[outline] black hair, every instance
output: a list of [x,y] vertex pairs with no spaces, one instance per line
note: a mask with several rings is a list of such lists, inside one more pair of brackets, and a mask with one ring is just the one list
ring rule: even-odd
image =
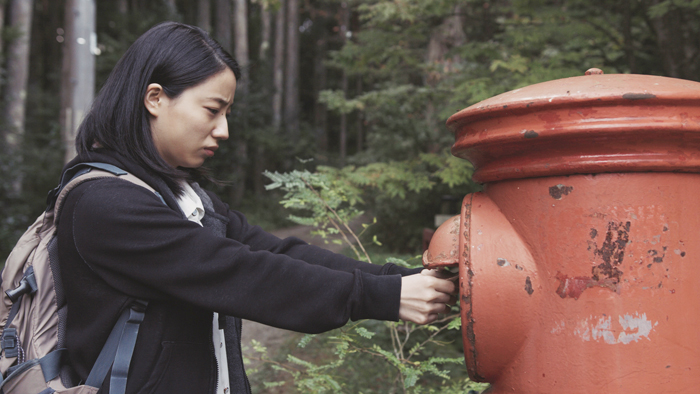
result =
[[148,112],[144,104],[144,100],[148,85],[152,83],[160,84],[169,98],[176,98],[185,90],[201,83],[210,77],[228,68],[234,73],[236,80],[240,79],[240,69],[236,61],[214,40],[203,30],[197,27],[174,22],[164,22],[153,27],[137,39],[128,49],[113,69],[94,101],[90,110],[79,127],[76,139],[76,148],[79,155],[85,155],[99,147],[115,151],[162,177],[177,194],[182,190],[176,180],[189,178],[191,172],[198,176],[198,169],[180,169],[171,167],[160,155],[153,141]]

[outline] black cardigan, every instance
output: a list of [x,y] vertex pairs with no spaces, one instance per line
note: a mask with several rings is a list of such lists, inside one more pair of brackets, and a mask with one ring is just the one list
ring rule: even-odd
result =
[[[216,382],[216,368],[211,341],[212,311],[294,331],[317,333],[343,326],[350,319],[397,320],[402,276],[418,272],[388,264],[381,266],[364,263],[307,244],[296,238],[280,239],[247,222],[241,213],[229,210],[215,195],[209,193],[215,212],[205,212],[225,224],[225,238],[217,236],[211,229],[188,221],[179,209],[175,197],[163,180],[117,153],[102,150],[67,164],[67,168],[80,162],[95,161],[112,164],[132,173],[156,189],[163,197],[167,206],[151,191],[118,178],[92,180],[79,186],[68,195],[59,218],[58,241],[62,278],[68,306],[66,341],[71,365],[80,379],[85,379],[119,314],[135,298],[150,300],[138,338],[129,375],[128,393],[214,392]],[[232,388],[248,386],[235,379],[245,379],[239,354],[233,354],[227,356],[239,371],[232,371]],[[108,392],[108,378],[101,392]],[[240,331],[234,334],[240,342]]]

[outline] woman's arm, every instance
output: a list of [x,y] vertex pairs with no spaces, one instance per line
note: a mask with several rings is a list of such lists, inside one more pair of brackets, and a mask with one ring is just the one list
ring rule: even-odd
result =
[[293,240],[274,240],[265,236],[251,238],[253,245],[248,245],[238,240],[218,237],[208,229],[183,219],[180,214],[163,205],[152,192],[123,180],[110,178],[85,183],[71,192],[64,207],[59,225],[59,237],[63,237],[62,245],[75,248],[76,252],[92,270],[110,286],[128,295],[139,298],[178,300],[203,308],[287,329],[304,332],[320,332],[342,326],[349,320],[367,319],[398,320],[401,289],[401,275],[375,275],[360,268],[339,270],[332,269],[337,263],[325,265],[308,263],[305,258],[318,261],[324,255]]
[[347,272],[351,272],[357,269],[376,275],[393,275],[398,274],[404,276],[419,273],[422,268],[412,269],[401,267],[391,263],[380,265],[363,262],[341,255],[307,243],[295,237],[281,239],[263,230],[258,226],[249,224],[242,213],[227,209],[227,216],[230,221],[228,225],[228,237],[250,246],[251,250],[265,250],[273,253],[286,255],[296,259],[302,260],[310,264],[320,265],[330,269]]

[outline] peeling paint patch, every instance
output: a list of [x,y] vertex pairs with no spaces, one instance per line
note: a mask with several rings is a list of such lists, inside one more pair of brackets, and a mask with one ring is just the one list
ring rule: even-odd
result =
[[530,295],[532,295],[534,291],[531,280],[529,276],[526,277],[525,288],[526,292]]
[[601,287],[610,289],[614,292],[619,293],[619,288],[618,281],[613,279],[608,278],[601,280],[595,280],[589,277],[582,276],[569,278],[567,275],[558,272],[556,278],[560,283],[556,291],[557,294],[562,298],[571,298],[578,299],[585,290],[592,287]]
[[551,329],[550,333],[554,334],[558,334],[564,331],[565,327],[565,322],[563,321],[561,321],[556,323],[554,328]]
[[549,188],[549,193],[551,197],[557,200],[561,200],[564,195],[567,195],[572,192],[574,188],[571,186],[567,186],[560,184],[556,185]]
[[506,259],[502,258],[498,258],[497,261],[497,265],[501,267],[510,266],[510,264]]
[[656,98],[657,97],[653,94],[645,93],[624,93],[622,97],[623,99],[634,100],[639,100]]
[[523,131],[523,134],[526,139],[536,138],[540,135],[538,133],[533,130],[527,130]]
[[649,336],[654,327],[658,325],[658,322],[653,322],[648,319],[645,313],[640,314],[636,311],[634,315],[628,314],[620,315],[615,325],[611,316],[596,317],[592,316],[579,322],[574,330],[574,334],[585,341],[591,341],[604,342],[608,344],[628,344],[639,341],[643,338],[650,340]]
[[623,223],[612,221],[608,223],[605,239],[602,246],[594,251],[594,255],[601,258],[604,262],[592,268],[592,279],[595,281],[603,281],[609,278],[618,284],[623,273],[618,267],[622,265],[626,247],[629,242],[629,233],[631,225],[629,221]]

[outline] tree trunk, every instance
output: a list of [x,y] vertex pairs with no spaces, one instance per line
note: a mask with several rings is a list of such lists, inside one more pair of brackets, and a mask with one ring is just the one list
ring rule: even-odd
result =
[[21,145],[22,136],[24,132],[24,125],[25,105],[29,72],[29,64],[31,25],[33,6],[33,0],[12,0],[9,5],[8,16],[10,27],[16,31],[19,35],[7,45],[6,84],[4,97],[6,105],[5,110],[5,117],[9,123],[10,129],[5,137],[6,146],[14,151]]
[[[0,26],[4,27],[5,14],[5,10],[6,0],[0,0]],[[4,29],[0,27],[0,55],[4,55],[3,50],[4,50],[3,45],[3,39],[4,41],[3,34],[2,34]]]
[[126,15],[128,12],[128,0],[118,0],[117,8],[120,15]]
[[[6,69],[6,83],[4,95],[5,109],[5,118],[8,123],[4,137],[5,147],[8,153],[17,154],[17,158],[21,163],[20,149],[23,139],[24,133],[27,87],[29,72],[29,65],[31,26],[33,6],[33,0],[12,0],[9,5],[8,15],[10,27],[17,32],[18,36],[8,44],[6,56],[7,60]],[[17,177],[12,180],[13,192],[19,195],[22,190],[22,177],[19,171]]]
[[[670,77],[692,79],[697,76],[692,75],[690,60],[686,57],[685,44],[685,40],[683,32],[684,27],[683,14],[683,10],[672,5],[664,15],[652,19],[651,22],[656,33],[657,45],[662,56],[665,74]],[[651,3],[656,6],[662,0],[652,0]]]
[[240,119],[242,126],[240,129],[234,131],[232,140],[235,146],[236,154],[236,159],[234,162],[234,172],[237,184],[233,189],[233,194],[232,196],[234,204],[239,202],[243,199],[245,192],[246,170],[248,159],[248,148],[245,133],[248,127],[247,112],[249,85],[249,59],[248,36],[247,0],[235,0],[234,14],[235,42],[235,56],[241,69],[241,77],[237,84],[237,88],[236,99],[242,119]]
[[[340,138],[339,142],[340,146],[340,166],[344,167],[347,154],[347,114],[342,111],[340,122]],[[350,15],[350,10],[348,2],[342,2],[341,5],[341,21],[339,35],[340,33],[340,40],[343,46],[344,46],[347,41],[347,34],[349,29]],[[348,73],[346,69],[343,69],[342,78],[342,86],[343,98],[347,99],[348,93]]]
[[285,2],[281,2],[280,8],[278,10],[275,17],[275,35],[273,69],[273,89],[274,89],[272,102],[273,118],[273,126],[275,131],[279,131],[281,127],[282,117],[282,109],[284,85],[284,61],[285,47],[284,43],[285,35]]
[[[261,22],[262,30],[258,56],[259,64],[263,65],[263,69],[267,70],[268,52],[270,46],[271,30],[271,15],[269,7],[266,3],[261,3]],[[253,182],[255,195],[260,195],[264,194],[265,179],[262,174],[267,166],[266,154],[263,143],[259,140],[257,140],[254,147]]]
[[[466,36],[460,16],[461,12],[460,7],[456,5],[453,15],[446,17],[441,25],[437,27],[432,31],[426,55],[426,61],[429,66],[428,74],[426,77],[426,82],[429,87],[435,87],[443,76],[445,74],[456,72],[460,69],[459,65],[463,61],[458,55],[448,56],[451,49],[457,47],[462,47],[466,42]],[[438,136],[441,135],[443,126],[437,121],[437,111],[431,99],[426,104],[426,112],[425,117],[428,128],[435,137],[434,141],[439,140]],[[432,152],[437,152],[440,148],[437,144],[433,144],[427,147],[427,151]]]
[[261,25],[262,29],[261,36],[261,40],[258,57],[261,64],[265,63],[267,60],[267,54],[270,47],[271,31],[271,14],[268,5],[264,4],[263,3],[261,11]]
[[231,39],[231,0],[216,0],[215,7],[216,5],[215,22],[215,38],[223,48],[230,53],[232,48]]
[[235,30],[235,57],[241,68],[241,79],[238,83],[237,87],[237,91],[241,92],[245,96],[247,96],[249,88],[249,58],[248,35],[248,31],[247,0],[235,0],[234,18],[235,20],[234,26]]
[[176,17],[178,14],[176,2],[175,0],[165,0],[165,3],[168,10],[169,16],[171,18]]
[[197,25],[204,30],[211,33],[211,4],[210,0],[198,0],[197,17]]
[[[347,153],[347,114],[342,111],[340,121],[340,134],[339,138],[340,158],[339,164],[341,168],[345,166],[345,161]],[[341,85],[342,83],[343,98],[347,99],[348,81],[347,71],[343,70],[342,78]]]
[[636,73],[636,65],[634,53],[634,47],[632,35],[631,21],[632,19],[632,13],[630,0],[622,0],[623,14],[623,23],[622,25],[625,55],[626,55],[627,64],[631,73]]
[[288,134],[295,137],[299,131],[299,48],[299,21],[300,17],[299,12],[299,0],[287,0],[287,48],[285,81],[286,85],[285,90],[284,116],[285,128]]
[[95,60],[94,55],[96,47],[95,18],[95,0],[67,0],[65,11],[65,34],[62,77],[62,128],[63,145],[65,150],[64,162],[68,162],[76,155],[75,144],[75,138],[77,130],[92,102],[94,97],[95,73]]
[[[364,142],[363,133],[363,112],[360,110],[358,110],[357,115],[357,139],[356,143],[357,153],[360,153],[363,149]],[[356,84],[356,91],[357,91],[356,95],[359,96],[362,94],[362,76],[358,74]]]
[[315,74],[314,83],[316,103],[315,105],[314,124],[317,150],[319,154],[325,157],[328,152],[327,117],[327,110],[326,105],[318,101],[318,96],[321,91],[326,89],[327,83],[327,71],[324,62],[326,54],[327,42],[326,37],[318,40],[316,44],[316,52],[314,62],[314,70]]

